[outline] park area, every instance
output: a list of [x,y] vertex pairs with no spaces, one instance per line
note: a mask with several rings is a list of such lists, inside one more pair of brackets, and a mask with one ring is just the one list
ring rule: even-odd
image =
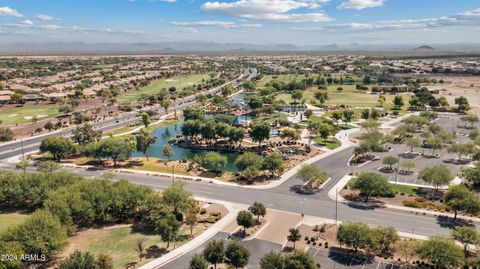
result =
[[[328,97],[325,101],[324,105],[330,107],[343,106],[356,109],[363,108],[371,108],[378,107],[386,109],[390,109],[394,107],[393,102],[396,94],[376,94],[358,90],[356,85],[361,82],[361,78],[353,76],[343,76],[335,75],[330,77],[326,77],[327,81],[333,78],[334,82],[323,85],[324,90],[318,90],[314,83],[319,78],[316,76],[309,76],[288,74],[290,75],[264,76],[258,81],[257,86],[260,90],[275,83],[286,84],[295,82],[306,85],[306,89],[301,91],[303,100],[308,104],[315,105],[319,105],[315,97],[315,93],[320,91],[326,93]],[[275,95],[275,99],[283,101],[286,103],[291,103],[295,101],[289,92],[281,92]],[[404,98],[405,104],[411,95],[409,94],[398,94]],[[405,110],[399,110],[400,114],[405,113]],[[304,82],[310,80],[312,82]],[[292,89],[296,89],[294,85]]]
[[[379,107],[380,105],[378,101],[379,99],[379,94],[373,94],[361,92],[355,89],[355,85],[343,85],[339,86],[328,86],[326,91],[328,94],[328,100],[326,100],[325,105],[344,105],[348,107],[357,108],[368,108]],[[314,95],[317,90],[310,88],[303,92],[303,97],[307,103],[312,104],[315,99]],[[384,108],[392,108],[395,95],[389,95],[385,95]],[[293,102],[291,95],[287,93],[280,93],[276,98],[284,101],[287,103]],[[341,91],[337,90],[340,86],[342,89]]]
[[9,107],[4,107],[0,109],[0,119],[1,125],[11,125],[32,123],[35,119],[39,121],[43,119],[50,118],[59,115],[60,113],[58,110],[58,105],[23,105],[25,106]]
[[130,92],[122,95],[118,97],[118,103],[125,103],[139,100],[143,94],[144,95],[156,94],[160,92],[160,90],[164,88],[168,90],[169,88],[174,87],[178,90],[182,90],[190,86],[196,85],[200,83],[209,78],[209,74],[192,74],[188,75],[181,75],[166,79],[157,80],[151,83],[147,86],[143,87],[136,91]]

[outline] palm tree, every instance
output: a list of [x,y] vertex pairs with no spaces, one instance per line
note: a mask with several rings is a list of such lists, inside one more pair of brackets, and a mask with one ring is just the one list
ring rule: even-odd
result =
[[297,228],[293,228],[289,229],[289,235],[287,236],[287,240],[291,242],[293,242],[293,248],[295,249],[297,240],[298,241],[300,241],[301,237],[300,230]]

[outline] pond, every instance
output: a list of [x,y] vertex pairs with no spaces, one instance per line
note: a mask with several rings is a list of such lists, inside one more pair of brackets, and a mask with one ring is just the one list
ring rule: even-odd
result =
[[301,105],[295,105],[297,106],[291,105],[285,105],[287,106],[283,106],[282,111],[285,112],[291,113],[292,112],[302,112],[306,111],[306,107]]
[[245,98],[248,96],[252,96],[257,94],[253,93],[250,93],[243,92],[236,94],[232,96],[231,101],[229,101],[229,104],[232,105],[237,105],[241,108],[244,108],[246,105],[243,103]]
[[[150,146],[148,151],[148,155],[152,157],[156,157],[162,159],[168,159],[163,153],[163,148],[165,144],[168,144],[168,142],[171,138],[175,138],[179,135],[181,135],[181,127],[184,121],[182,116],[180,121],[176,124],[169,125],[155,129],[150,135],[157,137],[156,143]],[[173,151],[173,155],[172,160],[189,160],[193,159],[195,155],[205,156],[209,152],[208,150],[190,149],[184,148],[170,143],[170,145]],[[227,157],[227,165],[220,170],[224,171],[233,172],[237,172],[238,170],[234,164],[236,159],[239,154],[231,152],[218,152],[223,155]],[[143,157],[144,155],[140,152],[134,152],[131,157]]]

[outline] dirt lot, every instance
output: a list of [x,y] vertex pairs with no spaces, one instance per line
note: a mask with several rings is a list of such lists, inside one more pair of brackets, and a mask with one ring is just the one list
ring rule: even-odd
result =
[[469,101],[473,113],[480,114],[480,77],[476,76],[440,76],[435,78],[439,80],[442,79],[446,82],[442,84],[430,85],[427,87],[431,90],[440,90],[440,94],[435,97],[445,96],[452,107],[454,104],[454,99],[462,95],[466,97]]

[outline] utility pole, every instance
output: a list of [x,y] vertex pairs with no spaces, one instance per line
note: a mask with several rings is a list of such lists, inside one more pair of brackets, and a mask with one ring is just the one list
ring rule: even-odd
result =
[[339,224],[338,223],[338,188],[336,189],[335,204],[335,225]]
[[24,148],[23,139],[21,136],[21,145],[22,159],[24,159],[25,161]]
[[172,166],[172,185],[175,181],[175,168],[176,167]]
[[399,174],[400,168],[400,163],[402,159],[400,158],[397,164],[397,170],[395,172],[395,184],[397,184],[398,172]]

